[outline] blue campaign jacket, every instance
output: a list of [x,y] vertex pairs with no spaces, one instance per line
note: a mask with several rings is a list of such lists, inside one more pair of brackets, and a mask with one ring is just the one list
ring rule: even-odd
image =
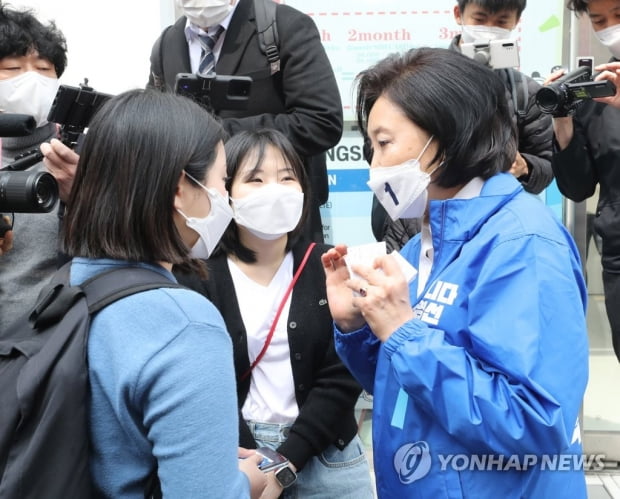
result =
[[[374,394],[373,419],[374,463],[379,497],[384,499],[433,498],[586,498],[578,415],[587,382],[588,352],[585,313],[587,296],[577,249],[570,235],[538,198],[527,194],[510,174],[499,174],[486,181],[479,197],[430,202],[430,215],[435,260],[421,300],[416,299],[417,278],[409,286],[416,317],[396,330],[382,345],[367,327],[349,334],[334,331],[338,353],[366,390]],[[421,241],[418,235],[402,249],[402,255],[417,268]]]

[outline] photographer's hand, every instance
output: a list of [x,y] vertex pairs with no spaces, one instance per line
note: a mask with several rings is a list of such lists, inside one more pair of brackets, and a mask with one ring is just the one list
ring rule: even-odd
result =
[[620,109],[620,62],[612,62],[596,66],[595,70],[601,72],[596,76],[595,81],[604,80],[610,80],[616,87],[616,91],[615,95],[608,97],[595,98],[593,100],[607,104]]
[[[12,249],[13,245],[13,230],[8,230],[2,235],[0,235],[0,256],[4,255],[7,252]],[[10,224],[10,220],[9,217],[3,216],[4,221],[8,224]]]
[[[553,127],[555,138],[561,150],[565,149],[571,141],[574,134],[573,118],[569,116],[570,117],[552,117]],[[559,69],[548,76],[545,80],[543,84],[545,86],[561,77],[566,73],[566,69]]]
[[43,162],[47,169],[55,178],[59,186],[59,196],[61,200],[65,202],[68,200],[72,187],[79,158],[79,155],[70,148],[57,139],[52,139],[50,143],[43,143],[40,147],[41,152],[44,156]]
[[529,175],[529,169],[526,161],[518,151],[516,157],[509,171],[512,175],[518,178]]

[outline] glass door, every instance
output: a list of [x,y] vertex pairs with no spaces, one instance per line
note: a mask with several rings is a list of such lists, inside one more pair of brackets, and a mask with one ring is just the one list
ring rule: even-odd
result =
[[582,423],[584,451],[586,455],[603,455],[607,469],[617,469],[619,473],[618,462],[620,462],[620,364],[613,351],[611,340],[611,331],[605,308],[600,251],[601,245],[600,237],[593,231],[593,224],[596,214],[597,194],[583,203],[576,204],[575,231],[576,239],[579,245],[584,263],[584,269],[588,290],[588,300],[587,321],[590,350],[589,382],[584,399]]

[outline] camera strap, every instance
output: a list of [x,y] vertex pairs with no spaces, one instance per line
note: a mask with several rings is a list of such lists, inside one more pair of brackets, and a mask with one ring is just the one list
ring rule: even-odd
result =
[[282,311],[300,275],[306,264],[312,250],[317,243],[312,242],[307,249],[305,254],[291,282],[286,290],[278,307],[265,342],[260,352],[252,364],[250,365],[249,369],[242,374],[239,379],[241,381],[245,380],[251,373],[254,368],[264,356],[270,344],[274,334],[276,326],[280,317]]

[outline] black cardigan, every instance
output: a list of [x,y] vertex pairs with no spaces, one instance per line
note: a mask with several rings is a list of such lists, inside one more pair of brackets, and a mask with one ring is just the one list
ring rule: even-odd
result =
[[[293,290],[288,320],[288,332],[291,362],[295,386],[296,398],[300,411],[287,439],[277,450],[285,456],[300,470],[309,459],[333,444],[342,450],[357,433],[357,424],[354,417],[354,407],[362,389],[336,355],[333,338],[333,323],[327,302],[324,271],[319,258],[330,246],[318,244],[313,250]],[[241,410],[250,389],[250,376],[240,382],[240,377],[250,366],[247,348],[247,338],[226,256],[221,253],[208,260],[208,280],[201,281],[194,276],[176,274],[179,281],[209,298],[222,314],[233,343],[239,409]],[[240,414],[240,447],[256,448],[256,443]],[[308,242],[300,242],[293,247],[294,267],[296,271],[308,247]]]

